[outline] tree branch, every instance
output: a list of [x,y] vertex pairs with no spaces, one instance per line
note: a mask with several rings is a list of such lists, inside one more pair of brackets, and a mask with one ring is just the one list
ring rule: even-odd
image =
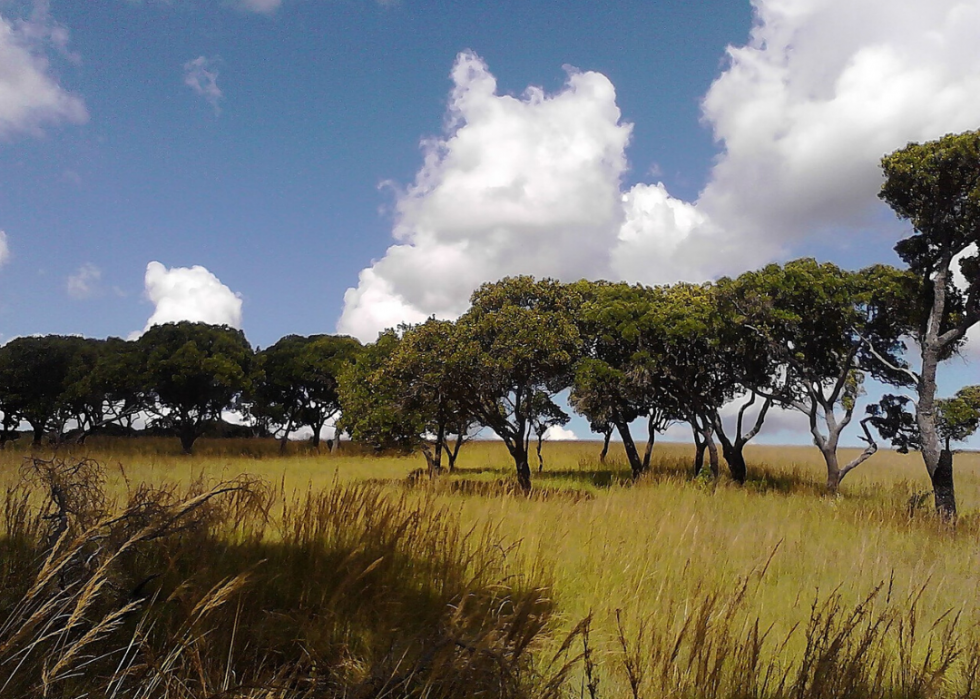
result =
[[906,367],[900,367],[895,365],[880,354],[869,340],[860,334],[859,336],[866,345],[873,356],[887,368],[892,371],[906,375],[911,379],[913,383],[918,383],[920,377],[917,373]]
[[840,470],[838,484],[851,471],[875,454],[878,448],[877,444],[868,428],[867,423],[873,418],[869,416],[861,420],[860,423],[865,436],[860,438],[868,444],[868,445],[860,455],[845,466]]

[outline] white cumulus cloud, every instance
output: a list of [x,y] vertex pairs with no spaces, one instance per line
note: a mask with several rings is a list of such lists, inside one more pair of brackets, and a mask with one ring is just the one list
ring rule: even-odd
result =
[[571,441],[578,440],[577,435],[571,430],[558,425],[553,425],[547,429],[543,436],[544,441]]
[[599,73],[571,71],[565,87],[551,96],[531,87],[521,96],[500,95],[488,67],[472,52],[460,54],[453,69],[446,132],[423,143],[424,162],[413,184],[397,195],[393,245],[383,258],[361,273],[357,287],[348,291],[338,329],[368,340],[387,325],[428,316],[453,317],[465,309],[469,294],[479,283],[519,272],[570,279],[586,276],[655,283],[704,280],[793,256],[803,242],[845,232],[852,241],[881,226],[886,208],[878,201],[881,156],[910,143],[980,126],[980,0],[753,0],[755,23],[746,46],[728,47],[729,62],[703,98],[703,116],[721,151],[696,202],[674,199],[662,183],[640,183],[624,191],[621,185],[631,127],[621,121],[613,84]]
[[220,103],[223,98],[223,94],[217,84],[219,73],[217,59],[201,56],[195,59],[186,62],[183,67],[184,71],[184,84],[189,87],[211,105],[216,115],[220,113]]
[[478,55],[464,51],[453,66],[446,134],[423,142],[424,163],[413,184],[398,194],[394,235],[397,241],[380,261],[361,273],[358,288],[347,291],[339,331],[367,339],[398,320],[420,320],[431,314],[451,318],[464,310],[470,294],[480,283],[511,274],[527,273],[574,278],[607,273],[608,251],[623,217],[619,180],[626,167],[625,150],[632,127],[621,122],[612,83],[599,73],[570,71],[564,88],[553,96],[531,86],[522,96],[498,95],[495,79]]
[[225,285],[212,273],[202,266],[166,268],[163,264],[153,261],[148,264],[145,275],[145,292],[148,299],[155,304],[155,310],[147,322],[143,333],[152,326],[170,322],[189,321],[228,325],[235,328],[241,328],[242,312],[242,297]]
[[89,298],[95,294],[102,275],[101,270],[93,264],[89,263],[85,263],[74,273],[70,275],[67,280],[67,292],[72,298],[81,300],[82,299]]
[[6,232],[0,229],[0,266],[2,266],[9,260],[10,254]]
[[53,52],[71,58],[67,50],[68,32],[51,19],[44,3],[38,3],[29,19],[11,19],[0,16],[0,138],[6,138],[18,133],[39,134],[43,126],[61,123],[84,123],[89,117],[82,99],[61,87],[51,67],[49,53]]
[[874,225],[874,214],[882,210],[875,197],[881,184],[880,157],[913,141],[927,140],[980,126],[980,2],[956,0],[755,0],[756,24],[747,46],[728,49],[731,65],[714,83],[703,101],[704,116],[724,150],[697,205],[724,233],[726,248],[755,247],[754,262],[790,249],[795,241],[836,228],[862,229]]

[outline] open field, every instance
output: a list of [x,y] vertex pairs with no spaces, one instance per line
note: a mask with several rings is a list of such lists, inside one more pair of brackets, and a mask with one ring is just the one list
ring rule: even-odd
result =
[[[495,579],[520,581],[521,590],[534,581],[546,583],[552,605],[545,634],[535,642],[539,659],[551,657],[572,628],[591,614],[587,656],[576,665],[565,693],[590,696],[589,683],[599,679],[596,697],[631,696],[629,659],[635,651],[648,672],[637,680],[637,696],[661,696],[671,686],[679,696],[709,695],[711,661],[700,659],[698,648],[744,647],[757,619],[762,633],[770,628],[759,662],[794,672],[807,651],[807,629],[815,600],[826,613],[836,601],[847,614],[858,608],[856,628],[877,634],[857,663],[875,668],[874,652],[881,652],[885,664],[898,662],[902,636],[914,615],[919,639],[912,654],[921,665],[931,639],[936,660],[941,634],[956,617],[961,654],[951,661],[958,672],[965,670],[980,614],[980,454],[960,454],[956,462],[956,485],[962,516],[954,529],[933,518],[929,504],[910,509],[910,496],[928,490],[928,479],[918,456],[882,452],[846,479],[840,497],[824,497],[822,463],[816,449],[803,447],[757,447],[747,449],[751,481],[743,487],[693,480],[688,472],[693,449],[680,444],[657,445],[651,477],[632,486],[623,457],[614,444],[606,465],[597,463],[599,444],[583,442],[546,443],[544,472],[535,474],[535,491],[529,499],[507,490],[513,470],[501,443],[477,442],[464,447],[456,474],[406,488],[408,474],[425,465],[422,458],[360,456],[346,444],[339,454],[311,454],[298,444],[280,459],[272,442],[202,441],[193,457],[179,456],[177,442],[144,439],[90,444],[74,454],[93,457],[105,465],[107,491],[121,498],[136,483],[164,484],[226,481],[245,473],[269,482],[284,500],[368,481],[381,498],[398,499],[473,531],[472,540],[506,552],[494,565]],[[953,671],[935,686],[898,696],[957,696],[966,690]],[[11,484],[27,452],[10,449],[0,454],[0,479]],[[657,648],[670,646],[684,638],[679,658],[654,660]],[[841,674],[847,666],[847,648],[830,661]],[[584,647],[580,633],[568,655],[580,654]],[[692,635],[700,617],[706,626],[705,636]],[[736,684],[734,675],[718,681],[727,688]],[[814,690],[794,696],[834,696]],[[883,584],[865,608],[858,606]],[[755,695],[778,695],[771,688]]]

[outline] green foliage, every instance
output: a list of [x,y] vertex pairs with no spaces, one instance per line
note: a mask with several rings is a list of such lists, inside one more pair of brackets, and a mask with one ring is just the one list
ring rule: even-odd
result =
[[317,335],[308,337],[289,335],[257,354],[252,388],[248,395],[251,400],[250,412],[261,421],[275,425],[285,438],[292,431],[304,425],[312,428],[314,444],[318,444],[320,432],[325,423],[339,412],[338,377],[344,366],[356,356],[362,345],[355,339],[345,336]]
[[[936,271],[948,267],[953,257],[971,245],[980,243],[980,131],[972,131],[921,144],[913,143],[881,159],[885,180],[879,195],[899,216],[909,220],[915,228],[916,234],[900,242],[895,249],[912,270],[922,278],[927,278]],[[974,289],[980,282],[980,271],[975,257],[962,269],[968,283]]]
[[219,420],[223,411],[234,406],[241,394],[249,388],[253,352],[242,331],[226,326],[218,326],[184,321],[153,326],[137,341],[142,354],[144,390],[149,397],[148,408],[157,414],[157,421],[175,431],[180,438],[184,451],[189,453],[195,440],[206,428],[209,422]]
[[401,340],[395,330],[387,330],[380,335],[376,342],[366,345],[353,362],[345,366],[340,373],[338,384],[338,393],[342,411],[338,426],[349,434],[354,441],[373,446],[377,450],[394,449],[409,453],[416,447],[424,428],[424,420],[418,415],[406,414],[401,408],[395,384],[388,380],[386,368]]
[[393,331],[386,332],[342,379],[343,424],[357,441],[372,445],[379,450],[394,448],[406,452],[422,449],[433,472],[440,469],[443,450],[449,449],[449,435],[465,438],[473,422],[469,409],[471,363],[459,340],[459,334],[454,323],[431,318],[423,324],[400,327],[401,337]]
[[4,419],[12,429],[14,422],[27,421],[34,429],[34,442],[39,444],[46,431],[53,430],[60,436],[61,426],[58,413],[63,413],[72,383],[84,377],[93,370],[98,353],[97,342],[78,337],[49,335],[17,338],[0,348],[0,408],[4,413]]
[[565,414],[553,401],[553,396],[571,385],[575,365],[581,354],[582,342],[576,321],[583,299],[579,289],[548,279],[538,280],[522,275],[483,285],[472,296],[470,309],[459,319],[460,347],[468,367],[468,408],[480,424],[493,430],[503,439],[515,461],[521,486],[530,489],[530,475],[527,459],[529,438],[536,422],[544,418],[554,419]]

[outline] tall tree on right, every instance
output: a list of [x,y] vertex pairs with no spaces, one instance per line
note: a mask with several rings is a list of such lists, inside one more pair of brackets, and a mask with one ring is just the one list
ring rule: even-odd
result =
[[[933,486],[936,509],[941,516],[952,519],[956,514],[952,452],[942,443],[940,410],[937,401],[937,370],[940,363],[951,356],[964,341],[967,331],[980,320],[980,258],[977,247],[980,242],[980,131],[973,131],[921,144],[910,144],[882,159],[885,181],[879,195],[899,216],[912,224],[915,233],[897,244],[895,250],[921,281],[919,308],[921,314],[916,336],[920,357],[919,372],[907,367],[893,367],[915,391],[914,417],[919,435],[919,447]],[[953,283],[957,265],[963,279]]]

